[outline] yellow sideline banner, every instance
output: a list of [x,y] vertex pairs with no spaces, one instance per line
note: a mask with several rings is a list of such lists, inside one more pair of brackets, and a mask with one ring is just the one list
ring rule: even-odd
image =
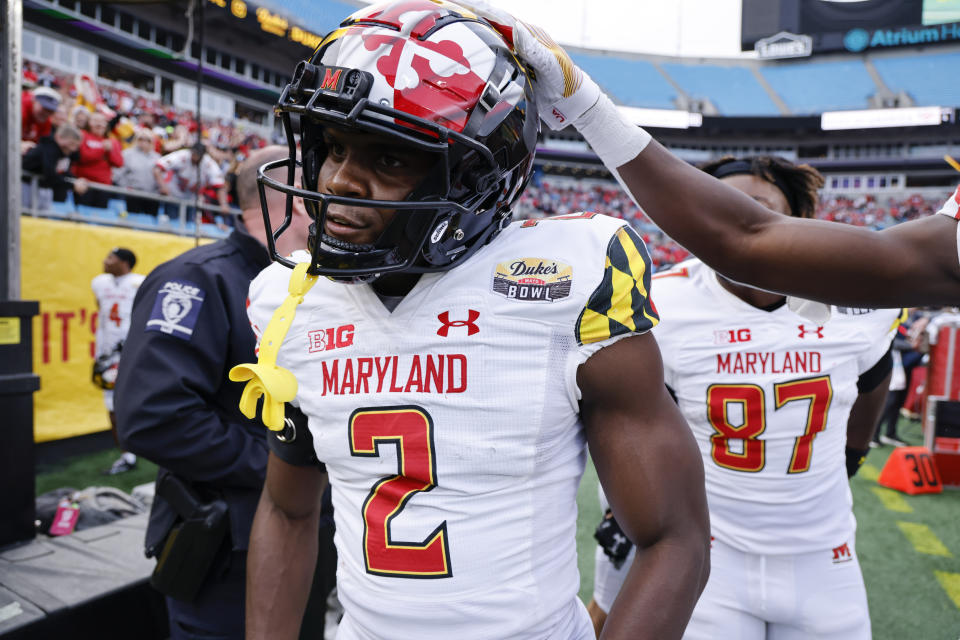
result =
[[91,382],[97,307],[91,288],[91,280],[103,271],[102,261],[110,250],[117,246],[129,248],[138,257],[134,272],[146,274],[158,265],[193,247],[195,240],[170,234],[26,217],[21,219],[21,263],[22,299],[40,301],[40,315],[33,320],[33,352],[34,370],[40,376],[41,388],[35,395],[34,441],[41,442],[109,430],[109,421],[101,390]]

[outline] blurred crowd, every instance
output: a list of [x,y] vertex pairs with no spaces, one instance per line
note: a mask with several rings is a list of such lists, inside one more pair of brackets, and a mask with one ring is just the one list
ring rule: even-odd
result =
[[[167,196],[192,202],[198,187],[204,202],[226,210],[235,200],[232,187],[235,169],[252,151],[267,145],[268,141],[241,121],[203,119],[199,138],[193,112],[163,104],[136,89],[117,87],[82,74],[71,78],[25,60],[23,80],[21,149],[26,170],[41,175],[40,209],[48,207],[50,200],[62,202],[73,189],[75,204],[104,207],[110,195],[89,186],[103,183],[140,192],[126,196],[128,211],[162,215],[176,211],[176,207],[164,207],[142,194]],[[530,218],[591,211],[629,220],[646,241],[655,266],[661,269],[690,257],[688,251],[658,231],[621,189],[610,182],[545,179],[538,175],[523,194],[517,206],[517,217]],[[816,216],[824,220],[881,228],[930,214],[942,204],[943,196],[928,198],[916,193],[906,197],[868,196],[823,196]],[[30,194],[24,189],[25,205],[30,206]]]
[[[25,170],[41,175],[38,207],[46,208],[50,201],[63,201],[72,189],[75,204],[104,208],[109,199],[118,197],[95,188],[97,184],[121,187],[142,193],[126,197],[128,211],[164,215],[177,207],[160,208],[150,195],[170,196],[192,202],[197,189],[204,203],[218,205],[224,213],[236,199],[231,195],[235,169],[251,152],[268,144],[267,140],[242,122],[217,119],[202,119],[200,136],[193,112],[163,104],[137,91],[109,86],[86,75],[66,76],[25,60],[23,77],[21,150]],[[32,194],[24,187],[25,206],[30,206]]]
[[[687,259],[691,255],[684,248],[660,232],[624,192],[615,184],[596,181],[553,180],[541,177],[533,180],[521,197],[517,207],[519,218],[527,218],[569,214],[582,211],[596,212],[628,220],[642,236],[650,252],[653,263],[659,269]],[[861,195],[855,197],[833,196],[822,196],[816,217],[825,220],[876,228],[881,228],[935,213],[947,197],[943,193],[929,198],[916,193],[908,196],[896,197]]]

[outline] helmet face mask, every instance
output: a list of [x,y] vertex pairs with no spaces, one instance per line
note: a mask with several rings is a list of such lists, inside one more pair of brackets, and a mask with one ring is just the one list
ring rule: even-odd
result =
[[[295,186],[295,164],[289,160],[264,165],[259,174],[261,201],[265,207],[264,188],[278,189],[286,194],[288,221],[294,197],[302,197],[312,219],[310,273],[363,282],[390,272],[418,273],[450,269],[490,241],[510,220],[510,207],[529,180],[539,123],[531,87],[522,67],[493,28],[457,6],[423,0],[402,0],[393,4],[361,10],[325,38],[309,62],[300,62],[276,109],[284,125],[292,159],[297,153],[293,116],[300,116],[303,188]],[[434,158],[429,171],[403,200],[374,200],[334,194],[319,178],[328,153],[324,135],[328,129],[348,137],[354,132]],[[378,238],[369,244],[355,244],[324,234],[330,206],[392,211],[394,215]],[[272,258],[290,267],[294,263],[277,255],[273,244],[289,223],[267,234]],[[287,165],[286,184],[268,177],[264,171]]]

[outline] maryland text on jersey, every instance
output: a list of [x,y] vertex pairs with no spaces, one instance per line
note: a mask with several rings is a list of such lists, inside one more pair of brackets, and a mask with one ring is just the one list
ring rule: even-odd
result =
[[817,351],[786,351],[782,352],[748,352],[720,353],[716,354],[717,366],[716,373],[739,374],[773,374],[792,373],[801,374],[821,372],[822,362],[821,353]]
[[333,359],[322,361],[322,390],[320,395],[350,395],[376,393],[430,393],[441,394],[462,393],[467,390],[468,376],[467,357],[463,354],[415,354],[411,356],[388,355],[383,356]]

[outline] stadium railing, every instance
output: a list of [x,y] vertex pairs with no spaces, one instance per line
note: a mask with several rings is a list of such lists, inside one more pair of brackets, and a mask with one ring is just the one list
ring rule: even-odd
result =
[[[110,194],[107,207],[103,208],[75,204],[72,191],[68,192],[67,199],[62,202],[51,202],[49,208],[44,208],[40,201],[39,175],[24,172],[24,178],[28,179],[29,203],[24,205],[22,210],[24,214],[32,216],[171,233],[184,236],[198,235],[197,222],[193,215],[196,203],[193,199],[186,200],[154,193],[88,181],[88,188]],[[211,238],[221,238],[228,235],[241,211],[235,207],[225,211],[218,206],[200,202],[198,209],[208,213],[214,223],[199,223],[199,235]],[[127,196],[158,202],[158,211],[157,215],[127,211]],[[165,213],[171,206],[176,207],[176,217]]]

